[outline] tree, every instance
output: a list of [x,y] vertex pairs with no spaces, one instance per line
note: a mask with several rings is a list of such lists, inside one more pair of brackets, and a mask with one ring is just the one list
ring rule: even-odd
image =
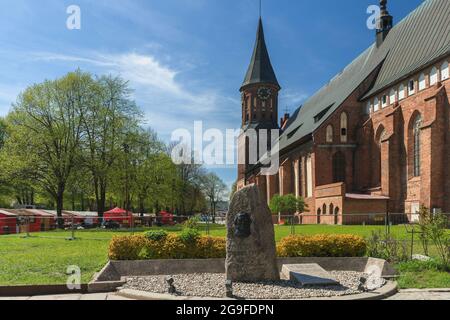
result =
[[303,198],[301,197],[297,197],[292,194],[281,196],[277,194],[271,200],[269,205],[270,209],[273,214],[279,214],[279,218],[281,218],[281,214],[284,214],[292,216],[296,213],[302,213],[308,211],[308,207]]
[[210,173],[203,176],[201,186],[202,184],[202,190],[207,199],[209,200],[211,216],[214,224],[215,223],[216,215],[216,209],[217,203],[223,199],[227,187],[225,183],[214,173]]
[[[35,85],[28,88],[19,96],[18,100],[8,118],[10,129],[8,140],[5,146],[8,155],[16,159],[18,163],[11,163],[14,170],[30,173],[35,180],[55,201],[58,217],[62,217],[62,212],[64,205],[64,194],[68,180],[79,159],[79,148],[82,135],[82,119],[85,111],[85,107],[91,103],[93,98],[94,81],[89,74],[78,71],[67,74],[64,78]],[[62,220],[58,218],[60,225],[62,225]]]
[[2,118],[0,118],[0,150],[2,149],[6,140],[7,133],[6,130],[6,123],[4,119]]
[[[157,212],[161,207],[170,204],[171,198],[172,181],[176,176],[176,167],[168,156],[164,151],[165,146],[158,138],[156,133],[149,128],[147,130],[141,129],[133,133],[129,133],[126,144],[128,149],[127,156],[122,159],[122,166],[123,170],[122,178],[128,186],[129,195],[134,195],[139,212],[144,215],[147,205],[152,205]],[[127,200],[131,203],[131,198]]]
[[[196,209],[202,209],[203,207],[204,197],[201,191],[202,178],[205,173],[201,165],[195,164],[193,155],[192,154],[190,163],[182,163],[177,165],[177,177],[173,182],[173,197],[177,212],[184,216],[193,214]],[[168,154],[172,153],[173,144],[168,146]]]
[[133,130],[137,130],[140,112],[134,102],[129,99],[130,91],[128,87],[128,83],[117,77],[105,76],[97,79],[95,83],[93,98],[87,106],[82,119],[82,127],[83,133],[81,154],[84,165],[88,168],[92,175],[93,185],[99,216],[102,217],[105,211],[106,197],[108,185],[108,178],[115,163],[119,157],[124,152],[123,145],[128,133]]
[[231,188],[230,197],[230,202],[232,198],[237,191],[237,182],[234,182]]

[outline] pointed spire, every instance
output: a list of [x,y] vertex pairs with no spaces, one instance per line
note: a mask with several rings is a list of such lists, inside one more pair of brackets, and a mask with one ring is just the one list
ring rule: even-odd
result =
[[262,20],[260,17],[258,28],[256,41],[253,53],[249,67],[243,83],[242,87],[252,84],[262,83],[266,83],[273,84],[279,86],[275,73],[272,66],[267,48],[265,42],[263,26]]
[[389,13],[387,7],[387,0],[380,0],[380,16],[378,21],[377,36],[377,46],[380,46],[383,42],[392,28],[393,26],[393,18]]

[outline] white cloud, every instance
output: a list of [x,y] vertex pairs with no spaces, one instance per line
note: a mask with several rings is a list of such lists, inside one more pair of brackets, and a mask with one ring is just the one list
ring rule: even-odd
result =
[[[39,52],[31,55],[32,59],[47,62],[60,62],[70,64],[71,69],[78,67],[99,74],[111,73],[119,75],[130,83],[130,87],[134,89],[134,98],[144,110],[147,124],[151,126],[163,135],[169,136],[172,131],[179,128],[191,128],[194,121],[203,120],[208,128],[225,128],[239,126],[240,121],[239,100],[221,95],[218,90],[206,88],[198,81],[189,81],[189,72],[181,70],[163,63],[154,55],[131,52],[115,54],[108,54],[96,52],[72,55]],[[233,107],[236,107],[236,117],[233,116]],[[178,79],[183,73],[183,80]],[[189,67],[190,72],[193,67]]]

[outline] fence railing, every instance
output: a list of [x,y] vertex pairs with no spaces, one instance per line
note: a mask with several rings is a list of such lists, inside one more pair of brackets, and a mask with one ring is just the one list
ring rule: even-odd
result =
[[[0,236],[18,234],[22,236],[38,235],[44,237],[60,237],[68,239],[74,239],[79,236],[102,239],[109,237],[100,235],[104,232],[126,232],[131,233],[144,231],[153,228],[164,228],[170,231],[181,231],[184,223],[192,216],[142,216],[138,215],[110,217],[86,216],[66,216],[60,217],[32,215],[28,216],[14,216],[0,217]],[[414,233],[414,227],[419,221],[418,215],[409,214],[385,213],[373,214],[313,215],[309,214],[295,215],[273,215],[273,223],[290,229],[289,234],[301,233],[302,226],[314,225],[329,226],[378,226],[389,234],[393,226],[403,225],[404,229]],[[227,218],[221,216],[211,217],[203,214],[199,219],[199,228],[205,235],[223,235]],[[448,228],[450,228],[450,214],[445,214],[448,222]],[[84,231],[96,231],[94,236]],[[317,232],[322,232],[319,227]]]
[[[38,235],[44,237],[64,237],[68,239],[75,239],[77,234],[88,233],[84,231],[94,231],[99,233],[106,232],[126,232],[130,233],[139,232],[155,228],[165,228],[171,231],[181,231],[185,222],[193,216],[142,216],[138,215],[128,216],[104,217],[92,216],[70,216],[56,217],[32,215],[26,216],[14,216],[0,217],[0,236],[5,235],[13,235],[15,234],[25,236]],[[201,216],[198,221],[199,228],[208,235],[212,230],[219,229],[223,229],[226,220],[224,216],[217,216],[214,218],[210,216]]]

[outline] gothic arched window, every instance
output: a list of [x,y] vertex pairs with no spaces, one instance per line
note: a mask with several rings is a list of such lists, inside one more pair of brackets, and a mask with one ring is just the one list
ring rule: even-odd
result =
[[449,78],[449,64],[446,60],[442,65],[440,69],[441,73],[441,81],[443,81]]
[[395,103],[396,102],[397,92],[393,89],[391,89],[390,93],[389,104],[391,104],[391,105]]
[[426,87],[426,83],[425,74],[421,73],[423,74],[420,74],[419,79],[419,91],[424,90]]
[[378,97],[375,97],[374,102],[374,106],[373,108],[374,112],[377,112],[379,109],[380,108],[379,101]]
[[414,176],[418,178],[421,174],[421,163],[420,165],[421,159],[421,133],[422,119],[421,115],[418,115],[415,120],[414,123],[413,129],[414,149],[414,159],[414,164],[413,162],[414,168]]
[[399,87],[399,91],[398,96],[399,101],[403,100],[405,97],[405,87],[402,83]]
[[333,139],[334,133],[333,126],[331,125],[329,125],[326,130],[326,142],[329,143],[333,143]]
[[430,86],[431,86],[435,85],[438,81],[438,72],[436,67],[434,67],[431,69],[430,76]]
[[341,142],[342,142],[346,143],[348,140],[347,135],[348,137],[348,117],[346,113],[344,111],[341,115],[340,123],[341,125]]
[[344,154],[341,152],[337,152],[333,157],[333,177],[334,183],[345,182],[346,180],[346,162]]

